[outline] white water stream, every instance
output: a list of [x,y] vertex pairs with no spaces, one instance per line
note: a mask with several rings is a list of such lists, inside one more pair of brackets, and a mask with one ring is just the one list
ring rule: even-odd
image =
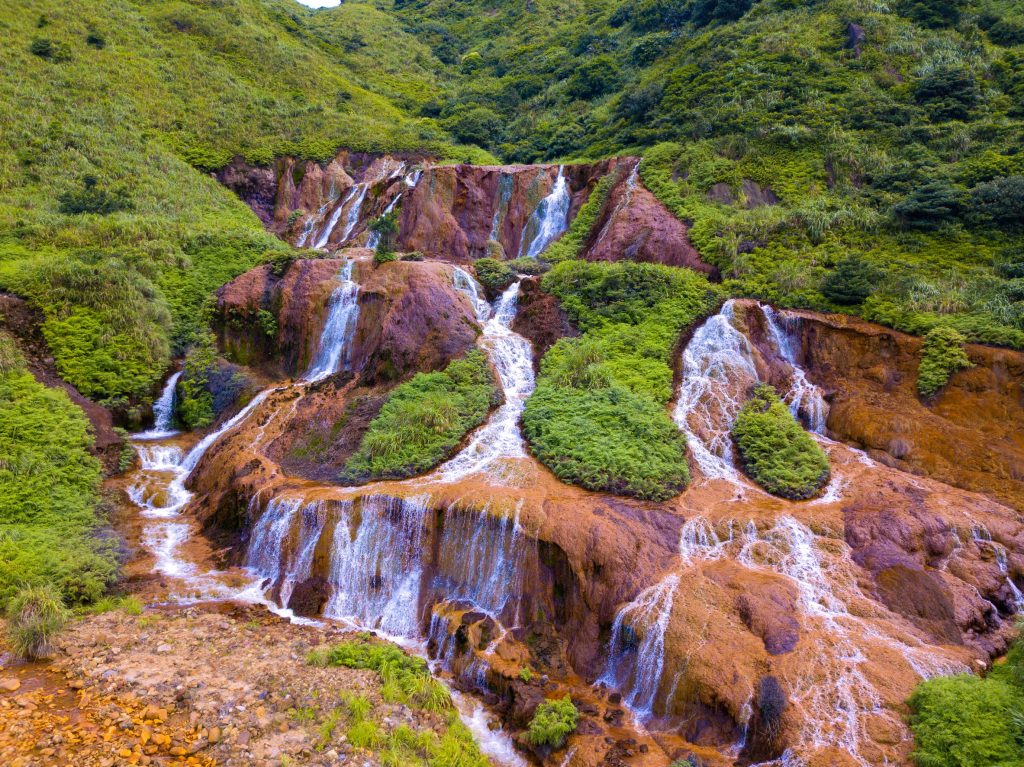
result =
[[173,427],[173,419],[176,385],[182,374],[182,371],[177,371],[170,376],[165,384],[160,396],[154,403],[153,407],[154,417],[154,424],[151,429],[138,433],[133,437],[137,440],[156,440],[168,438],[178,433]]
[[504,291],[492,309],[482,297],[482,290],[465,271],[456,267],[454,275],[454,287],[468,297],[484,330],[477,344],[483,349],[498,372],[505,401],[490,417],[485,425],[474,433],[466,447],[437,470],[435,478],[445,482],[453,482],[476,473],[501,469],[500,463],[506,460],[526,457],[526,450],[519,428],[519,421],[527,399],[534,389],[535,382],[532,364],[532,348],[530,342],[510,329],[516,314],[518,295],[521,283],[517,281]]
[[346,260],[338,276],[339,284],[331,294],[328,304],[328,312],[318,345],[317,353],[303,379],[310,382],[321,380],[342,370],[350,370],[352,343],[358,321],[359,308],[358,303],[359,285],[352,280],[354,264],[354,260]]
[[[564,171],[564,166],[559,166],[557,177],[551,191],[537,206],[524,228],[519,255],[534,258],[540,255],[546,247],[568,228],[568,216],[571,199]],[[527,245],[526,238],[529,231],[536,232]],[[495,225],[499,222],[496,213]]]

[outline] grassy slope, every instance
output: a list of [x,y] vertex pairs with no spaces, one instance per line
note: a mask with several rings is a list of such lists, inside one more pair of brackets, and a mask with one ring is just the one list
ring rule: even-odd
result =
[[0,522],[0,612],[20,587],[54,583],[70,604],[89,602],[99,597],[115,574],[115,546],[94,536],[101,523],[95,508],[100,479],[100,464],[87,451],[92,442],[86,418],[62,390],[43,388],[24,368],[10,338],[0,332]]
[[[972,187],[998,177],[1024,173],[1024,32],[1017,43],[993,32],[995,21],[1024,29],[1020,5],[998,0],[965,2],[958,22],[929,26],[905,10],[910,3],[889,3],[889,10],[862,0],[759,0],[741,19],[694,23],[698,0],[554,0],[495,3],[485,0],[398,0],[393,7],[447,64],[450,81],[426,111],[456,132],[481,133],[490,148],[514,160],[603,156],[632,150],[644,153],[643,179],[680,217],[694,222],[693,238],[703,254],[721,268],[732,294],[754,296],[790,306],[851,311],[919,334],[939,323],[953,324],[972,340],[1024,346],[1024,290],[995,267],[1007,259],[1024,260],[1021,232],[971,219],[967,205],[925,230],[900,224],[895,207],[930,181],[946,182],[963,199]],[[877,291],[862,307],[833,305],[820,293],[821,283],[838,261],[856,253],[878,268]],[[952,120],[916,95],[918,84],[943,67],[967,71],[978,87],[978,102]],[[772,187],[782,204],[748,212],[740,193],[743,178]],[[847,46],[847,24],[858,23],[867,35],[859,58]],[[730,186],[737,204],[718,204],[705,196],[714,183]]]
[[[403,46],[416,51],[416,44],[383,15],[367,7],[343,11],[366,36],[388,39],[389,74],[374,68],[369,53],[349,55],[303,28],[312,13],[291,2],[236,0],[218,3],[101,1],[82,8],[23,0],[0,10],[0,76],[10,85],[0,95],[0,287],[28,296],[47,313],[47,332],[63,376],[95,399],[114,403],[144,398],[165,367],[171,350],[185,347],[201,324],[201,305],[216,287],[283,245],[267,235],[248,209],[199,169],[223,166],[236,153],[261,162],[284,153],[326,158],[343,146],[367,150],[430,149],[448,153],[444,135],[430,120],[411,119],[375,88],[414,104],[431,86],[430,70],[398,55]],[[106,214],[63,215],[57,202],[60,194],[81,189],[85,176],[94,176],[98,190],[126,193],[132,209]],[[50,40],[56,53],[47,59],[29,52],[33,40]]]

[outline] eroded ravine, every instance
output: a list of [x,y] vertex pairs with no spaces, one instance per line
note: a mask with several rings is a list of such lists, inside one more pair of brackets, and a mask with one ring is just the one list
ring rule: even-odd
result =
[[[1020,522],[1017,512],[983,496],[883,465],[828,437],[829,397],[814,382],[822,370],[806,364],[808,332],[826,333],[805,316],[735,301],[700,326],[683,352],[675,418],[688,435],[698,479],[682,496],[660,505],[618,500],[564,486],[529,456],[518,430],[519,414],[534,381],[529,343],[511,330],[520,284],[515,283],[490,306],[468,274],[439,263],[381,266],[381,273],[443,274],[481,330],[478,341],[498,371],[505,399],[456,456],[424,478],[349,488],[290,475],[277,460],[303,412],[347,395],[349,384],[332,385],[332,371],[307,382],[272,386],[194,448],[187,436],[138,443],[144,466],[134,496],[152,523],[150,544],[164,573],[180,579],[182,596],[241,597],[372,628],[421,647],[517,728],[516,713],[539,689],[517,678],[523,666],[534,666],[593,707],[593,729],[583,732],[551,760],[595,765],[609,756],[606,734],[632,733],[653,749],[616,752],[630,763],[664,764],[687,749],[711,764],[774,759],[875,765],[903,761],[909,748],[901,704],[918,678],[983,662],[1006,641],[1018,599]],[[745,392],[756,381],[772,382],[805,425],[818,434],[832,461],[832,481],[823,496],[801,504],[776,499],[755,488],[737,468],[727,433]],[[186,539],[226,523],[240,531],[234,560],[245,569],[209,570],[208,563],[188,561]],[[499,175],[484,225],[488,235],[503,228],[516,198],[513,174]],[[912,588],[940,593],[920,615],[888,586],[894,571]],[[337,333],[331,298],[318,344],[360,344],[361,329]],[[382,178],[411,199],[419,188],[405,167]],[[780,722],[765,722],[765,701],[782,689],[787,711]],[[340,350],[332,358],[361,364],[373,355]],[[621,693],[634,718],[623,712],[609,686]],[[610,221],[632,189],[614,202]],[[575,172],[559,169],[550,184]]]

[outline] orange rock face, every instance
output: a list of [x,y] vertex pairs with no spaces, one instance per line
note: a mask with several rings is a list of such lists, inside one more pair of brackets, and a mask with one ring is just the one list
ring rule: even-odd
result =
[[614,186],[603,206],[602,211],[581,256],[590,261],[608,261],[629,260],[687,267],[710,274],[716,274],[716,270],[704,261],[689,241],[687,225],[672,215],[642,184],[635,172]]
[[298,246],[332,249],[366,244],[371,239],[368,224],[388,210],[398,208],[397,248],[461,264],[483,257],[511,259],[524,255],[538,228],[533,217],[543,199],[552,191],[560,171],[564,176],[568,198],[565,225],[571,222],[599,179],[612,172],[617,178],[580,256],[591,260],[617,260],[621,258],[690,267],[708,273],[714,272],[689,242],[687,226],[670,214],[642,184],[634,171],[637,158],[617,158],[596,163],[567,165],[511,165],[505,166],[435,165],[425,158],[380,157],[342,152],[327,165],[282,158],[271,168],[249,167],[238,161],[219,173],[218,178],[249,204],[269,229]]

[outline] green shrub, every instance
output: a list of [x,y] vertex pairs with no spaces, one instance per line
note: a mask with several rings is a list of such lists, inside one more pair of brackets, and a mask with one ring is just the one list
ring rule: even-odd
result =
[[394,389],[364,435],[357,451],[349,458],[340,477],[341,482],[351,483],[380,478],[404,478],[429,470],[451,455],[466,434],[484,422],[490,409],[498,400],[500,394],[488,361],[482,350],[473,349],[462,359],[451,362],[443,372],[420,373]]
[[689,481],[685,437],[668,415],[666,406],[672,394],[672,355],[682,332],[718,304],[718,294],[703,275],[687,269],[629,262],[599,263],[566,260],[555,265],[542,280],[542,289],[555,295],[584,334],[581,338],[559,340],[544,356],[536,390],[526,404],[522,426],[535,456],[563,480],[590,489],[661,501],[679,493]]
[[920,187],[893,208],[896,217],[904,226],[922,229],[933,229],[950,222],[957,216],[962,206],[961,195],[952,185],[944,181],[934,181]]
[[408,655],[395,645],[357,640],[341,643],[311,652],[307,658],[308,664],[318,666],[339,666],[376,671],[383,685],[382,695],[387,702],[406,704],[418,709],[434,712],[442,712],[452,709],[451,697],[446,687],[432,676],[426,662],[421,658]]
[[513,283],[516,278],[516,273],[507,263],[491,258],[483,258],[475,261],[473,265],[475,274],[477,279],[491,295],[499,293]]
[[378,724],[371,720],[362,720],[349,727],[346,733],[347,740],[353,748],[360,749],[373,749],[379,747],[384,741],[384,735]]
[[533,745],[557,749],[563,746],[567,738],[577,727],[579,715],[577,710],[570,697],[566,695],[563,699],[546,701],[538,706],[528,728],[528,739]]
[[[105,535],[97,497],[101,479],[100,463],[89,453],[93,440],[88,422],[82,410],[73,404],[63,390],[44,388],[24,369],[12,368],[0,373],[0,562],[0,610],[4,609],[22,586],[54,586],[68,605],[86,604],[99,598],[117,574],[116,543],[112,536]],[[6,347],[0,335],[0,352]]]
[[994,225],[1008,231],[1024,231],[1024,175],[1016,175],[996,179],[979,185],[971,190],[971,205],[973,214],[985,224]]
[[739,412],[732,427],[732,434],[745,472],[769,493],[795,500],[802,500],[816,496],[829,480],[830,470],[828,458],[824,451],[803,429],[771,386],[762,384],[756,387],[752,397]]
[[506,262],[508,267],[515,273],[523,275],[536,276],[543,274],[549,267],[544,263],[535,258],[523,256]]
[[378,266],[398,260],[398,256],[394,251],[388,250],[377,250],[374,254],[374,263]]
[[177,418],[186,429],[203,428],[213,423],[215,417],[213,393],[209,389],[210,376],[215,367],[217,354],[215,339],[212,334],[208,333],[201,337],[198,344],[190,349],[185,358],[182,375],[178,382],[178,395],[176,399]]
[[959,370],[968,368],[972,365],[964,350],[965,339],[958,331],[947,326],[938,326],[927,333],[922,350],[922,356],[918,368],[918,392],[925,397],[929,397],[937,393],[947,382],[952,374]]
[[71,616],[64,604],[59,593],[51,586],[26,587],[18,592],[10,602],[7,611],[7,632],[10,645],[19,656],[32,660],[43,657],[49,653],[51,640],[65,625]]
[[993,678],[983,679],[967,674],[948,677],[938,677],[923,681],[916,688],[908,701],[911,711],[910,724],[916,744],[912,757],[919,767],[1008,767],[1024,763],[1024,702],[1019,691],[999,679]]
[[871,295],[877,284],[878,276],[878,270],[866,262],[863,258],[853,255],[839,262],[834,270],[827,275],[822,285],[822,293],[828,300],[843,306],[858,305]]
[[58,200],[60,212],[70,215],[84,214],[88,213],[102,215],[108,215],[118,211],[131,210],[134,206],[126,189],[122,187],[116,187],[108,191],[98,186],[96,177],[88,175],[83,178],[83,185],[81,189],[65,191],[59,195]]
[[377,255],[392,253],[394,250],[395,239],[398,232],[398,211],[392,210],[371,221],[369,225],[369,229],[378,235],[378,239],[376,251]]
[[914,93],[916,101],[927,108],[933,120],[939,121],[968,119],[972,110],[977,106],[981,99],[981,92],[973,73],[967,68],[951,66],[942,66],[935,69],[920,80],[915,87]]
[[635,395],[623,386],[608,386],[591,390],[542,382],[527,402],[523,417],[523,429],[535,456],[560,479],[593,490],[659,501],[674,497],[689,483],[685,437],[660,405],[651,398]]

